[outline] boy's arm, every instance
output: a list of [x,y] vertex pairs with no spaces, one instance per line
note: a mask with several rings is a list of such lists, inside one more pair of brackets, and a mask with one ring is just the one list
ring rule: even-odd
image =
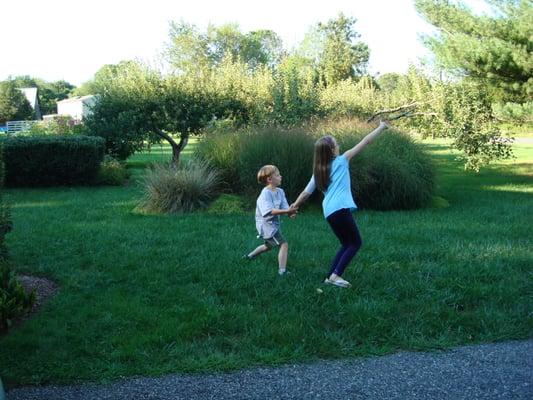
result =
[[293,214],[296,212],[297,208],[293,207],[289,207],[288,209],[272,209],[270,213],[273,215],[288,215]]
[[370,143],[384,130],[389,127],[384,121],[380,121],[380,125],[374,130],[367,135],[356,145],[352,148],[346,151],[343,155],[349,162],[350,159],[361,151]]
[[279,209],[272,209],[271,212],[272,215],[287,215],[291,216],[295,214],[298,210],[293,205],[289,206],[284,192],[282,189],[278,189],[281,191],[282,196],[282,200],[280,206],[282,207]]

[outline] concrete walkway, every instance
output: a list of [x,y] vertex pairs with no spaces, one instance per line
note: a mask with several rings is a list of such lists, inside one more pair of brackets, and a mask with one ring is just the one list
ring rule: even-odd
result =
[[337,361],[328,361],[296,365],[289,365],[278,368],[255,368],[232,373],[203,375],[177,374],[156,378],[131,378],[103,385],[89,384],[70,386],[51,386],[18,388],[7,392],[7,400],[92,400],[107,399],[111,400],[216,399],[328,399],[423,400],[528,399],[533,399],[533,340],[459,347],[450,351],[430,353],[404,352],[386,356]]

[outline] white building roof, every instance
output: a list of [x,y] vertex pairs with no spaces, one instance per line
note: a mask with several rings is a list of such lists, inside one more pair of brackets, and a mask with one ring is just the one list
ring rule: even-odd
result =
[[33,87],[31,88],[20,88],[19,90],[23,93],[33,109],[35,109],[37,101],[37,88]]
[[85,96],[78,96],[57,101],[57,103],[63,103],[83,101],[90,99],[96,96],[92,95],[87,95]]

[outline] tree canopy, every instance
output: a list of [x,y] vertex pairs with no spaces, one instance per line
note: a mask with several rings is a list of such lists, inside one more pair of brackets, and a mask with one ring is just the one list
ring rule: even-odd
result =
[[319,22],[310,28],[297,50],[296,54],[309,60],[317,69],[321,81],[327,86],[347,79],[358,78],[366,72],[370,51],[366,44],[358,40],[361,36],[355,29],[356,20],[341,13],[335,18],[331,19],[325,23]]
[[206,32],[200,32],[195,25],[182,22],[170,22],[170,42],[167,48],[167,58],[171,65],[179,71],[184,72],[190,72],[195,70],[209,68],[219,65],[229,55],[233,61],[240,60],[253,69],[263,65],[274,67],[279,61],[283,54],[283,46],[280,37],[274,32],[270,30],[259,30],[243,33],[237,24],[226,24],[219,26],[209,25]]
[[34,112],[30,104],[22,92],[17,87],[16,83],[12,80],[8,80],[6,81],[0,82],[0,124],[4,125],[7,121],[16,120],[23,120],[32,119]]
[[533,94],[533,8],[531,0],[489,0],[488,2],[492,7],[492,13],[479,15],[473,12],[461,2],[452,2],[448,0],[415,0],[415,6],[419,13],[439,30],[435,36],[425,36],[425,43],[434,54],[439,66],[452,73],[478,82],[489,88],[497,100],[523,102],[531,98]]
[[55,114],[57,111],[57,101],[62,100],[68,97],[75,87],[75,86],[63,80],[51,82],[25,75],[12,78],[12,80],[17,88],[34,87],[38,88],[38,99],[42,115],[51,114]]

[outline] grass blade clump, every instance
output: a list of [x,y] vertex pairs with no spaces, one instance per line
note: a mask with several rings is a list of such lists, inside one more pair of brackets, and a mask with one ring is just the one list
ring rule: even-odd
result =
[[147,212],[158,213],[186,213],[207,207],[210,201],[216,197],[220,181],[220,174],[215,169],[205,162],[195,160],[177,168],[170,165],[155,164],[147,173],[144,178],[144,197],[139,207]]

